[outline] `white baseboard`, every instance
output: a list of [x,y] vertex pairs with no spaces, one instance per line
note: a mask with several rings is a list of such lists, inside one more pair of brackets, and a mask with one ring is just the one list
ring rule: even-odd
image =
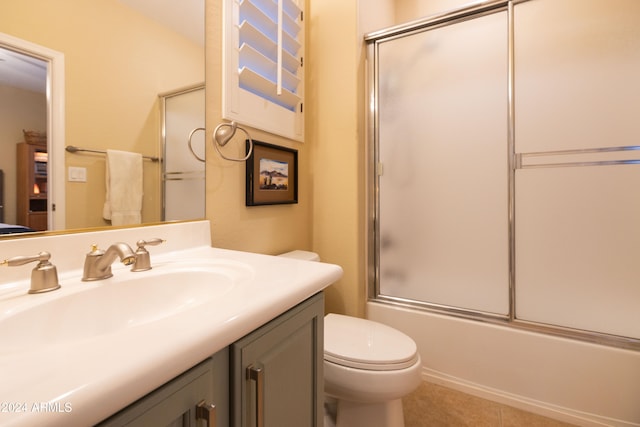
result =
[[422,376],[423,380],[478,397],[550,418],[584,427],[600,427],[604,426],[627,427],[640,427],[640,424],[623,421],[600,416],[596,414],[581,412],[517,395],[501,390],[490,388],[423,367]]

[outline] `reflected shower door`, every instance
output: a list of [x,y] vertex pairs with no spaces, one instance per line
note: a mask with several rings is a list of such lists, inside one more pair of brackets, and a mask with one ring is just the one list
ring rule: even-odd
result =
[[508,24],[506,10],[384,41],[378,45],[378,161],[381,169],[378,173],[379,289],[380,295],[504,316],[509,315],[508,156]]
[[163,220],[184,220],[205,218],[205,163],[195,157],[205,158],[205,136],[203,131],[194,132],[192,139],[193,154],[190,150],[188,144],[189,135],[195,129],[204,127],[205,119],[205,87],[198,87],[164,96],[164,124],[163,129],[164,143],[163,186],[164,195],[163,212]]

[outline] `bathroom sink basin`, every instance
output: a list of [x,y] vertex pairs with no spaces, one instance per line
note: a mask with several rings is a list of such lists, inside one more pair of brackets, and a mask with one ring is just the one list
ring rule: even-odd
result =
[[[144,272],[132,272],[122,269],[114,272],[114,276],[108,279],[94,282],[81,282],[79,278],[71,282],[61,281],[62,289],[46,295],[26,296],[28,304],[0,315],[0,355],[100,337],[121,332],[181,313],[214,299],[218,300],[230,291],[240,281],[251,274],[251,270],[246,266],[221,263],[177,262],[166,262]],[[39,297],[45,297],[43,301],[35,301]]]

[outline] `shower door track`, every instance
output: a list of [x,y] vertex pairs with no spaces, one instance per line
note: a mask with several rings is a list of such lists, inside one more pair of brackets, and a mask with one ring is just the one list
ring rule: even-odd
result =
[[[534,153],[515,153],[514,50],[514,5],[533,0],[489,0],[482,1],[418,20],[366,34],[363,38],[367,44],[368,64],[368,98],[373,101],[368,104],[368,116],[367,191],[368,220],[367,227],[367,284],[368,300],[376,302],[448,315],[461,318],[604,345],[627,349],[640,350],[640,339],[525,320],[516,318],[515,258],[515,172],[519,169],[545,167],[587,166],[639,164],[640,160],[633,159],[588,161],[536,164],[526,163],[527,158],[541,156],[578,155],[596,152],[627,151],[640,150],[640,146],[629,146],[588,150],[571,150]],[[378,82],[377,43],[477,18],[502,11],[507,11],[508,29],[507,117],[508,181],[509,309],[506,315],[380,294],[379,199],[378,177],[382,174],[382,166],[378,159],[379,137],[377,122]]]

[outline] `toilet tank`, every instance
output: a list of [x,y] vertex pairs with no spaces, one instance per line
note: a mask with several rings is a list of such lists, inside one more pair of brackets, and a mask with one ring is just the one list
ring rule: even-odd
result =
[[309,261],[320,261],[320,258],[318,254],[313,252],[300,250],[296,250],[285,253],[279,255],[279,256],[297,259]]

